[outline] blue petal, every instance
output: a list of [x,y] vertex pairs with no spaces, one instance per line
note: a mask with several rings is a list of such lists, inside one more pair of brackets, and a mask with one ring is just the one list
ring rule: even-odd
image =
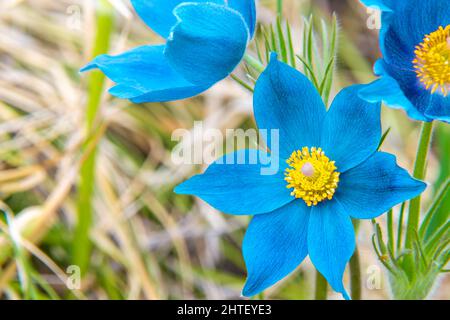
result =
[[445,97],[439,93],[432,94],[432,100],[429,107],[425,110],[425,114],[428,118],[445,122],[450,123],[450,94]]
[[323,275],[334,290],[341,293],[346,297],[348,296],[343,285],[342,280],[346,265],[352,256],[355,249],[355,237],[352,222],[348,214],[346,214],[343,207],[336,200],[331,200],[319,204],[313,207],[310,217],[308,232],[308,250],[311,261],[319,272]]
[[[154,31],[166,39],[169,35],[172,27],[176,24],[177,20],[173,12],[173,11],[178,5],[188,1],[182,0],[131,0],[131,2],[136,11],[143,21]],[[214,2],[220,4],[224,4],[224,0],[195,0],[187,2]]]
[[[326,109],[319,94],[313,85],[305,76],[293,68],[277,60],[276,54],[272,54],[270,64],[259,78],[255,86],[254,99],[254,113],[259,129],[275,130],[279,130],[279,152],[280,156],[286,159],[290,156],[292,152],[305,147],[319,146],[322,124],[326,114]],[[272,142],[269,135],[267,143],[272,153],[277,153],[278,145],[272,146]]]
[[241,13],[245,20],[249,29],[250,35],[252,37],[253,37],[256,25],[256,10],[255,1],[253,0],[228,0],[228,6],[236,10]]
[[340,180],[335,196],[345,209],[348,214],[355,218],[364,219],[372,219],[386,212],[394,206],[407,200],[416,197],[425,190],[426,184],[411,177],[408,172],[397,165],[395,157],[393,155],[381,152],[377,152],[365,162],[341,175]]
[[441,26],[447,26],[450,22],[450,10],[448,10],[448,0],[434,0],[430,1],[416,0],[411,0],[407,1],[397,1],[398,4],[392,15],[387,15],[388,21],[383,21],[383,25],[380,39],[382,50],[384,57],[388,63],[393,64],[397,67],[412,70],[412,62],[415,56],[414,52],[416,46],[422,42],[426,35],[437,30]]
[[358,97],[358,93],[363,86],[355,85],[343,89],[336,97],[325,119],[321,141],[320,145],[323,149],[326,155],[332,160],[336,162],[337,170],[341,173],[359,164],[376,151],[381,137],[380,103],[374,104],[369,103]]
[[383,11],[392,11],[391,7],[392,3],[391,4],[392,0],[360,0],[361,3],[368,7],[372,7]]
[[90,63],[81,70],[83,72],[98,68],[109,78],[116,83],[116,86],[110,89],[110,93],[120,98],[129,99],[136,103],[147,102],[161,102],[182,99],[194,96],[206,90],[208,86],[198,86],[190,83],[184,79],[170,67],[163,54],[164,46],[142,46],[117,56],[103,55],[97,57]]
[[375,73],[382,76],[381,81],[372,84],[360,91],[360,96],[369,101],[383,101],[389,106],[395,108],[403,108],[412,119],[423,121],[431,121],[432,119],[427,117],[423,112],[430,106],[431,100],[431,92],[422,87],[414,72],[400,69],[392,65],[387,64],[384,60],[378,60],[375,66]]
[[[198,196],[215,208],[228,214],[241,215],[250,215],[266,213],[277,209],[294,200],[286,186],[282,166],[287,167],[284,163],[276,163],[280,161],[276,157],[271,158],[264,152],[253,150],[241,150],[235,153],[227,155],[210,165],[204,174],[195,176],[175,188],[175,192],[179,194],[188,194]],[[279,170],[270,172],[270,166]]]
[[416,108],[408,99],[400,87],[396,80],[388,75],[383,75],[381,78],[367,85],[362,86],[359,95],[362,99],[372,103],[383,102],[390,107],[396,109],[401,108],[405,109],[409,116],[414,119],[424,121],[429,120],[422,114]]
[[247,280],[242,295],[249,297],[256,295],[285,277],[294,270],[303,260],[307,254],[307,235],[308,223],[311,209],[306,206],[302,201],[295,201],[271,213],[255,216],[250,223],[243,242],[243,253],[247,268],[248,274]]
[[169,37],[166,47],[165,54],[173,67],[189,81],[199,85],[212,84],[228,76],[235,68],[243,58],[249,37],[249,31],[242,15],[230,8],[210,3],[200,4],[186,3],[178,6],[174,12],[179,20]]

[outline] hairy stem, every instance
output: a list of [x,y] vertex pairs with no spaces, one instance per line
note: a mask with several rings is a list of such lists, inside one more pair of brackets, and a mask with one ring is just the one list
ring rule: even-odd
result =
[[[428,153],[430,147],[433,128],[433,122],[423,122],[415,163],[414,172],[413,177],[422,181],[425,178]],[[410,201],[410,205],[406,230],[405,247],[407,249],[412,250],[414,241],[415,234],[419,229],[419,224],[421,201],[421,197],[420,195]],[[410,254],[405,257],[405,270],[409,277],[412,278],[414,274],[413,270],[414,264],[414,259],[413,254]]]

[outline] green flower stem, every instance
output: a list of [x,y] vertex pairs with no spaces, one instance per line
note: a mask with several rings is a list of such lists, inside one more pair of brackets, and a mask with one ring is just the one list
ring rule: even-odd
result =
[[[361,269],[360,265],[359,252],[356,246],[354,253],[349,263],[350,273],[350,280],[351,298],[354,300],[361,300],[362,293],[361,274]],[[357,238],[360,226],[360,220],[354,219],[353,224],[355,232],[355,238]]]
[[328,285],[327,280],[321,275],[319,271],[316,270],[316,281],[315,296],[315,300],[325,300],[327,299],[327,295]]
[[[88,270],[91,251],[91,244],[89,235],[93,217],[92,202],[92,196],[94,192],[96,155],[96,150],[94,149],[84,163],[80,170],[80,179],[78,187],[77,210],[77,222],[74,233],[73,250],[73,263],[80,267],[83,276]],[[95,45],[93,53],[94,57],[108,51],[111,36],[113,29],[113,22],[114,10],[107,0],[98,1],[97,12],[97,31],[95,39]],[[100,105],[105,77],[98,71],[94,71],[89,74],[88,81],[88,89],[89,93],[85,121],[87,136],[95,129],[94,126]],[[87,149],[87,140],[84,149]]]
[[359,254],[358,248],[356,247],[353,255],[350,261],[350,278],[351,298],[354,300],[361,300],[362,294],[361,276],[361,272]]
[[[426,172],[426,168],[428,152],[430,148],[433,126],[433,122],[423,122],[415,163],[414,172],[413,176],[417,179],[424,180]],[[416,232],[419,230],[419,224],[421,201],[421,195],[411,200],[409,209],[405,242],[405,248],[411,250],[413,249],[414,241]],[[414,259],[413,254],[410,254],[405,257],[405,270],[409,277],[413,278]]]

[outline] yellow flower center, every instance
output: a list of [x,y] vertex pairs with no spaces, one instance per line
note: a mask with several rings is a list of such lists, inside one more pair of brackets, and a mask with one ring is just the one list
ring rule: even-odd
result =
[[426,36],[421,44],[417,46],[415,51],[416,57],[413,61],[416,74],[420,81],[420,82],[424,84],[427,90],[431,89],[431,92],[434,93],[439,90],[446,97],[450,89],[450,25],[447,25],[445,28],[441,26],[435,31]]
[[290,195],[303,199],[308,206],[316,205],[320,202],[327,199],[330,200],[332,199],[338,184],[340,173],[336,171],[335,162],[326,157],[324,151],[320,148],[313,147],[310,149],[307,147],[303,147],[302,150],[294,151],[291,155],[287,162],[289,166],[285,171],[285,180],[287,183],[287,188],[293,189]]

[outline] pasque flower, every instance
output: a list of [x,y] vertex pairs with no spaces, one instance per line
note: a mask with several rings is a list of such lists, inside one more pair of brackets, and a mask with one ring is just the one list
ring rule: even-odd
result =
[[141,46],[117,56],[103,55],[97,57],[81,70],[85,71],[98,68],[117,84],[109,90],[112,95],[130,100],[136,103],[169,101],[191,97],[199,94],[229,75],[242,59],[249,40],[253,35],[256,23],[255,0],[195,0],[191,1],[171,0],[130,0],[138,14],[147,25],[161,36],[167,40],[165,44]]
[[382,28],[380,32],[380,45],[383,56],[375,65],[375,73],[382,77],[363,89],[360,94],[362,98],[372,102],[381,100],[391,107],[405,109],[411,118],[422,121],[440,120],[446,122],[450,122],[450,13],[448,0],[360,0],[368,6],[375,6],[382,10]]
[[[397,204],[420,194],[426,187],[424,183],[414,179],[403,169],[397,166],[394,155],[377,151],[381,136],[380,103],[372,104],[364,101],[357,96],[360,86],[348,87],[339,93],[328,112],[318,93],[309,80],[298,71],[279,61],[274,53],[269,65],[257,82],[254,94],[254,113],[259,129],[279,130],[279,148],[268,138],[267,145],[272,146],[270,156],[266,151],[247,149],[225,156],[209,166],[205,173],[195,176],[175,188],[175,193],[196,195],[217,209],[229,214],[240,215],[254,215],[243,240],[243,253],[248,273],[248,277],[243,292],[243,296],[252,296],[271,286],[292,272],[308,254],[312,262],[336,291],[348,298],[342,280],[345,267],[355,249],[355,236],[351,218],[368,219],[377,217]],[[279,161],[279,170],[273,175],[262,175],[262,168],[267,165],[267,157],[272,161]]]

